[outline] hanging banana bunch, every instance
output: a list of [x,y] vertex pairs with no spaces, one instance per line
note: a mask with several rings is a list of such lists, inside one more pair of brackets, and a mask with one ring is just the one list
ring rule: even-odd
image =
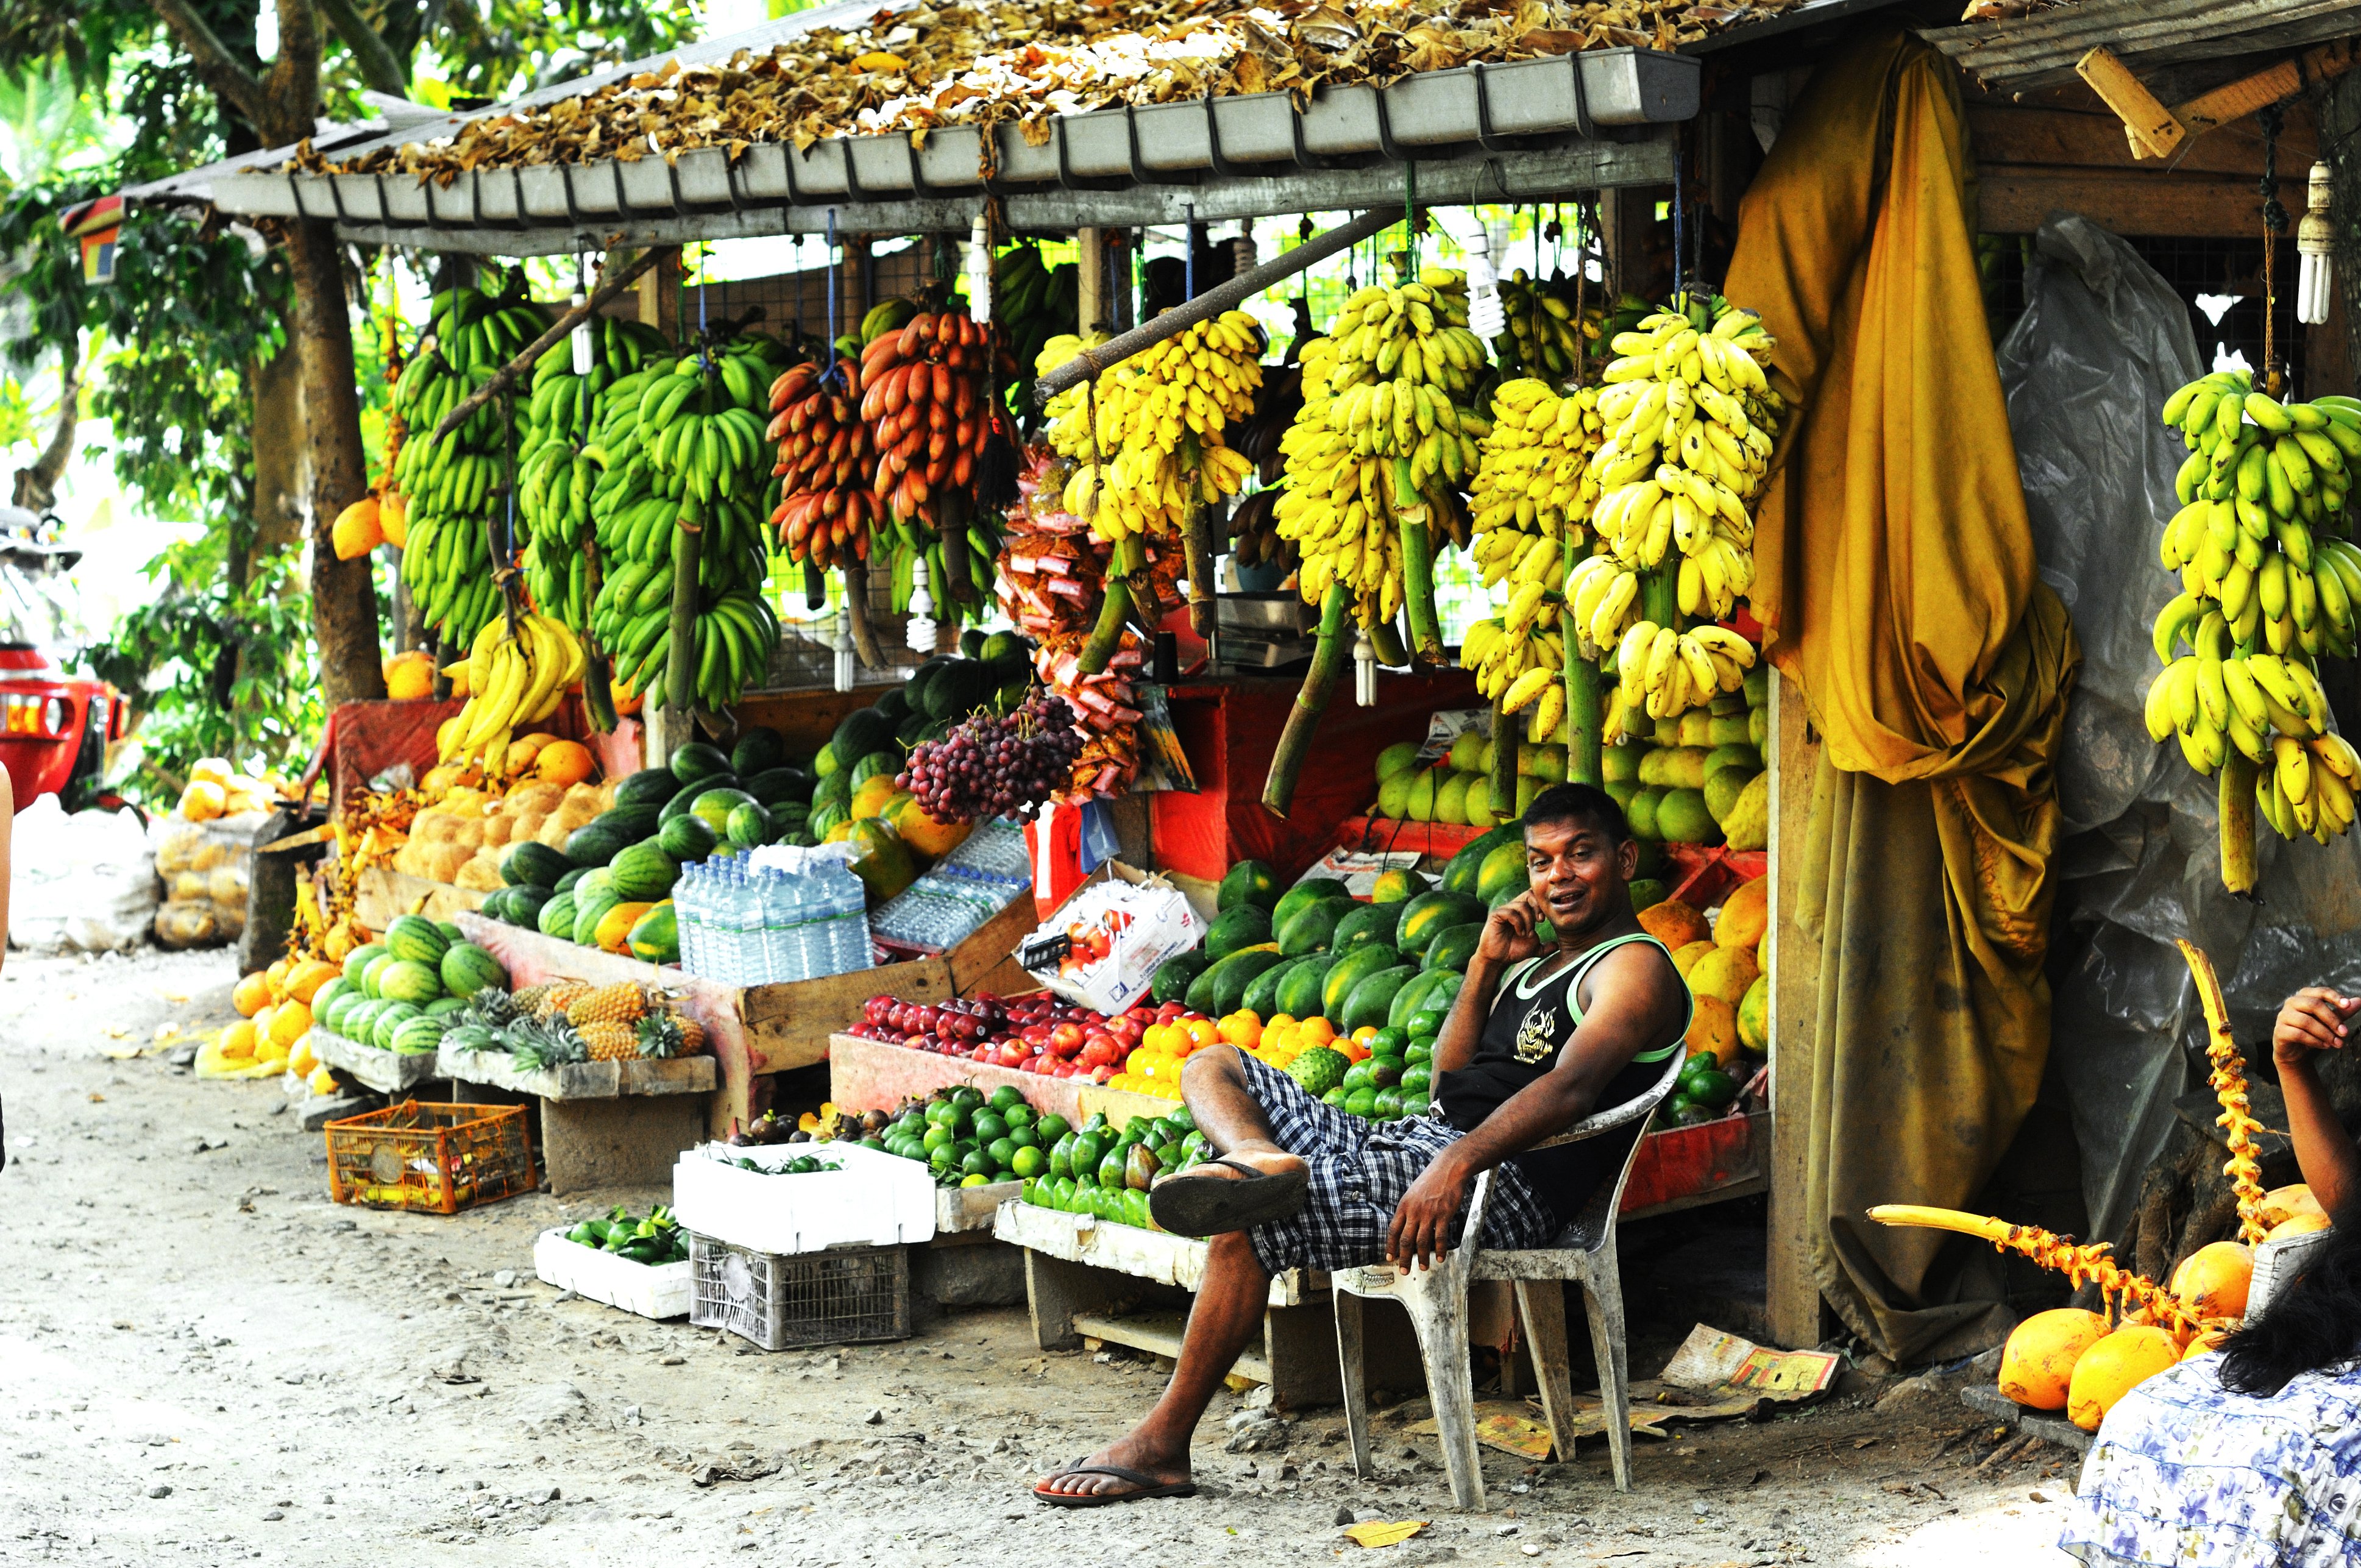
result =
[[450,647],[469,643],[498,606],[489,527],[496,492],[506,488],[500,412],[488,401],[441,440],[429,439],[440,421],[545,329],[545,318],[524,299],[493,297],[469,286],[436,291],[428,344],[413,356],[394,387],[393,405],[409,433],[392,466],[392,485],[403,498],[404,537],[401,573],[428,626]]
[[1521,267],[1497,284],[1509,330],[1494,338],[1492,345],[1504,376],[1529,376],[1561,384],[1572,378],[1602,334],[1602,315],[1595,304],[1576,317],[1576,280],[1555,271],[1545,280],[1535,280]]
[[1692,294],[1610,340],[1618,357],[1607,367],[1598,406],[1609,433],[1593,460],[1593,474],[1602,492],[1592,523],[1625,566],[1654,570],[1676,549],[1677,603],[1684,617],[1721,620],[1752,587],[1753,524],[1748,507],[1765,476],[1784,404],[1761,368],[1774,343],[1753,313]]
[[1014,407],[1021,412],[1033,409],[1032,387],[1038,360],[1051,339],[1077,332],[1079,323],[1079,267],[1071,260],[1051,268],[1044,263],[1038,245],[1022,240],[998,254],[994,262],[994,315],[1011,345],[1018,377],[1014,385]]
[[[1046,411],[1050,446],[1077,461],[1061,498],[1068,511],[1089,520],[1097,535],[1115,543],[1134,534],[1178,535],[1191,511],[1236,493],[1255,465],[1224,441],[1226,427],[1253,411],[1266,343],[1258,323],[1243,311],[1231,311],[1192,325],[1106,371],[1094,387],[1078,386],[1058,396]],[[1036,361],[1037,376],[1071,358],[1086,345],[1078,336],[1051,338]]]
[[2319,653],[2350,656],[2356,645],[2356,600],[2361,598],[2361,552],[2341,537],[2353,464],[2361,458],[2361,401],[2338,397],[2286,404],[2255,389],[2249,372],[2219,370],[2180,389],[2164,405],[2164,421],[2181,431],[2191,453],[2175,478],[2180,509],[2162,532],[2159,559],[2183,584],[2153,624],[2153,646],[2162,666],[2147,694],[2146,719],[2152,740],[2177,739],[2186,761],[2202,775],[2221,774],[2222,851],[2225,883],[2235,891],[2250,890],[2255,874],[2253,818],[2257,816],[2286,839],[2305,832],[2323,843],[2354,823],[2361,756],[2329,727],[2329,707],[2315,672]]
[[1306,602],[1322,603],[1329,583],[1342,583],[1352,596],[1354,618],[1364,630],[1389,625],[1406,609],[1413,654],[1425,663],[1441,663],[1443,644],[1433,590],[1433,552],[1457,507],[1456,493],[1473,480],[1480,466],[1479,443],[1493,426],[1476,408],[1475,390],[1487,367],[1485,345],[1468,328],[1465,274],[1430,266],[1412,283],[1362,288],[1341,310],[1326,335],[1302,345],[1305,406],[1285,437],[1287,492],[1275,506],[1279,532],[1296,544],[1303,562],[1298,581]]
[[[716,342],[673,361],[659,360],[613,382],[598,400],[598,435],[585,453],[602,471],[590,494],[591,515],[602,559],[602,579],[589,623],[613,659],[618,685],[660,707],[697,701],[712,709],[734,702],[747,681],[765,674],[777,636],[776,616],[760,591],[770,571],[764,503],[774,452],[764,431],[770,388],[785,367],[786,350],[772,339],[749,335]],[[671,671],[668,630],[675,591],[694,593],[695,669]],[[693,588],[681,581],[693,557]]]
[[532,394],[518,425],[519,515],[528,533],[519,562],[534,605],[577,631],[588,628],[592,597],[590,554],[586,547],[592,532],[590,497],[600,472],[587,450],[596,432],[598,397],[611,384],[640,370],[649,356],[669,355],[669,348],[655,327],[603,316],[589,323],[594,340],[589,373],[575,375],[571,341],[553,345],[536,364]]
[[1756,650],[1742,635],[1729,628],[1708,624],[1683,630],[1639,619],[1627,629],[1613,655],[1623,711],[1610,717],[1609,741],[1621,738],[1616,723],[1631,712],[1643,712],[1652,719],[1666,718],[1710,703],[1716,696],[1741,692],[1746,672],[1756,662]]
[[883,519],[884,508],[871,486],[876,458],[868,424],[857,416],[862,392],[858,363],[844,356],[829,371],[809,363],[791,367],[770,387],[769,404],[774,414],[766,434],[778,442],[774,473],[782,477],[782,501],[771,515],[791,560],[829,569],[846,561],[869,559],[872,526]]
[[[470,695],[459,714],[445,724],[439,737],[440,762],[447,763],[463,759],[478,759],[488,776],[498,776],[515,728],[541,724],[556,710],[569,685],[582,675],[587,664],[587,651],[571,630],[545,613],[525,613],[516,616],[513,635],[507,613],[495,613],[478,630],[465,665]],[[456,663],[445,673],[459,674]]]

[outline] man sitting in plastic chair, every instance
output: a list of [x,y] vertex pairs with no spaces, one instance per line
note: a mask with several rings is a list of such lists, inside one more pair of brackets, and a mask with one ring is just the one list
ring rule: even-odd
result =
[[1190,1439],[1214,1392],[1261,1324],[1272,1277],[1288,1269],[1336,1270],[1389,1262],[1404,1268],[1433,1266],[1455,1243],[1472,1184],[1488,1168],[1496,1172],[1483,1244],[1498,1249],[1541,1248],[1561,1234],[1602,1181],[1613,1180],[1637,1133],[1539,1148],[1584,1118],[1649,1093],[1689,1027],[1691,1000],[1667,949],[1640,927],[1628,894],[1639,851],[1621,810],[1602,790],[1565,784],[1538,794],[1522,819],[1530,887],[1492,912],[1433,1055],[1435,1113],[1375,1124],[1323,1102],[1285,1074],[1224,1044],[1191,1056],[1181,1074],[1182,1099],[1220,1158],[1162,1180],[1150,1190],[1151,1213],[1166,1231],[1212,1240],[1206,1268],[1170,1386],[1148,1418],[1126,1437],[1039,1481],[1033,1492],[1043,1503],[1073,1508],[1192,1494]]

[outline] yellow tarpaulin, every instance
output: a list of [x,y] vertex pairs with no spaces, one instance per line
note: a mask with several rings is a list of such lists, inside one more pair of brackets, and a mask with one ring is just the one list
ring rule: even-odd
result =
[[2048,1040],[2048,992],[2042,974],[2059,817],[2051,772],[2078,653],[2064,606],[2040,583],[1972,250],[1974,183],[1955,67],[1898,31],[1862,39],[1817,72],[1746,197],[1725,293],[1763,314],[1799,405],[1760,510],[1753,605],[1774,663],[1799,683],[1824,746],[1798,919],[1824,942],[1814,1058],[1807,1196],[1819,1286],[1850,1326],[1896,1360],[1920,1360],[1991,1343],[2011,1321],[1993,1288],[1998,1275],[1938,1267],[1935,1234],[1883,1230],[1859,1218],[1875,1201],[1967,1204],[1994,1169],[2038,1089]]

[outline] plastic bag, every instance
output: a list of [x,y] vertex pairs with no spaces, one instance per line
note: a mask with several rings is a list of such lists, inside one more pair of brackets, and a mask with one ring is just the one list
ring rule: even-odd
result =
[[2057,771],[2066,829],[2054,861],[2067,935],[2053,959],[2052,1064],[2066,1091],[2079,1142],[2090,1236],[2119,1237],[2174,1121],[2172,1102],[2202,1080],[2203,1016],[2175,938],[2204,948],[2221,977],[2238,1039],[2257,1053],[2280,1000],[2305,983],[2361,988],[2361,848],[2350,835],[2324,848],[2261,834],[2256,903],[2235,899],[2221,884],[2216,785],[2145,732],[2145,693],[2158,668],[2150,627],[2180,583],[2158,565],[2161,531],[2178,508],[2173,481],[2187,448],[2158,417],[2164,400],[2202,370],[2184,301],[2125,243],[2080,216],[2059,215],[2042,225],[2026,273],[2026,311],[1996,351],[2041,573],[2070,606],[2083,654]]
[[154,909],[152,932],[158,944],[172,949],[235,942],[245,929],[256,835],[276,818],[268,812],[249,812],[200,822],[161,818],[154,825],[154,880],[161,883],[164,901]]
[[159,898],[153,852],[136,812],[94,810],[68,815],[55,794],[38,796],[16,817],[12,839],[10,943],[30,949],[117,950],[137,946],[145,938]]
[[1167,959],[1197,945],[1206,929],[1180,891],[1165,882],[1131,873],[1132,880],[1117,876],[1088,883],[1019,948],[1019,963],[1061,998],[1108,1015],[1126,1011],[1147,994],[1157,968]]

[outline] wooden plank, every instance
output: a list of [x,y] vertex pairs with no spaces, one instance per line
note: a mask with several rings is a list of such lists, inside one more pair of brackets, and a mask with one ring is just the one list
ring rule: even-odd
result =
[[[1208,1250],[1206,1242],[1019,1202],[1002,1204],[994,1228],[996,1238],[1049,1256],[1194,1292],[1202,1285]],[[1326,1288],[1325,1274],[1291,1269],[1271,1279],[1268,1305],[1275,1307],[1298,1306]]]
[[2312,50],[2298,59],[2281,61],[2264,71],[2220,86],[2176,106],[2174,115],[2194,136],[2211,127],[2240,119],[2268,105],[2292,97],[2309,84],[2332,79],[2361,64],[2361,55],[2351,39],[2339,39]]
[[839,1034],[829,1039],[831,1102],[850,1111],[893,1110],[910,1098],[930,1096],[939,1089],[966,1084],[988,1094],[1002,1086],[1016,1087],[1038,1112],[1057,1114],[1078,1125],[1100,1110],[1118,1127],[1135,1114],[1161,1116],[1175,1108],[1175,1102],[1125,1091],[1105,1089],[1083,1080],[1063,1079],[914,1048],[896,1043]]
[[1918,29],[1919,34],[1982,82],[2025,89],[2070,79],[2074,63],[2093,47],[2103,45],[2137,64],[2151,57],[2158,60],[2203,59],[2246,52],[2256,47],[2240,38],[2242,34],[2302,23],[2322,23],[2335,32],[2352,30],[2336,25],[2361,9],[2358,0],[2082,0],[2080,4],[2007,21]]
[[1106,228],[1096,226],[1083,226],[1075,231],[1078,278],[1077,317],[1084,331],[1108,331],[1113,323],[1106,250]]
[[316,1058],[368,1089],[389,1095],[401,1094],[437,1076],[437,1052],[402,1054],[376,1048],[332,1033],[315,1025],[311,1032],[313,1051]]
[[[1093,1348],[1092,1341],[1115,1344],[1173,1361],[1179,1358],[1186,1327],[1187,1313],[1171,1310],[1148,1310],[1117,1316],[1100,1313],[1077,1313],[1071,1321],[1075,1332],[1083,1338],[1086,1348]],[[1240,1382],[1268,1385],[1274,1382],[1272,1364],[1267,1345],[1259,1351],[1251,1345],[1237,1357],[1228,1376],[1235,1389]],[[1334,1361],[1333,1343],[1329,1361]]]
[[1820,745],[1808,728],[1801,689],[1774,668],[1771,685],[1771,944],[1770,1055],[1773,1075],[1766,1296],[1766,1312],[1777,1344],[1801,1349],[1820,1343],[1823,1307],[1809,1253],[1816,1223],[1805,1205],[1820,956],[1817,943],[1795,924]]
[[2120,118],[2135,156],[2167,158],[2187,135],[2183,126],[2112,50],[2103,45],[2091,49],[2076,63],[2076,71]]
[[717,1087],[720,1074],[715,1058],[701,1055],[661,1060],[637,1059],[573,1063],[536,1071],[520,1070],[507,1052],[494,1050],[442,1052],[442,1073],[455,1080],[504,1089],[554,1102],[608,1100],[630,1097],[709,1093]]
[[[1969,132],[1981,179],[2037,170],[2059,174],[2100,170],[2161,176],[2158,164],[2134,159],[2118,120],[2101,106],[2018,104],[1990,96],[1970,96],[1967,104]],[[2176,152],[2169,170],[2173,176],[2231,175],[2253,181],[2263,170],[2261,137],[2246,126],[2214,135],[2194,137]],[[2313,156],[2317,139],[2312,119],[2299,108],[2290,115],[2278,145],[2278,170],[2292,184]]]
[[1028,893],[1021,891],[1005,907],[947,952],[951,987],[962,998],[985,991],[1005,997],[1038,988],[1038,982],[1015,960],[1016,946],[1039,925],[1034,901]]
[[895,682],[859,686],[848,694],[822,688],[778,692],[748,692],[732,710],[741,729],[754,726],[769,727],[781,734],[790,756],[806,760],[830,738],[840,720],[851,711],[873,706],[881,696],[903,683]]
[[361,924],[373,931],[382,931],[397,915],[417,913],[434,920],[456,920],[460,913],[477,910],[488,894],[404,873],[382,864],[364,868],[356,882],[355,914]]
[[[2052,212],[2076,212],[2114,233],[2126,236],[2251,238],[2258,230],[2258,201],[2254,180],[2224,176],[2174,176],[2158,172],[2090,173],[2004,168],[1985,171],[1978,181],[1980,231],[1995,234],[2031,234]],[[2286,183],[2298,183],[2292,173]]]

